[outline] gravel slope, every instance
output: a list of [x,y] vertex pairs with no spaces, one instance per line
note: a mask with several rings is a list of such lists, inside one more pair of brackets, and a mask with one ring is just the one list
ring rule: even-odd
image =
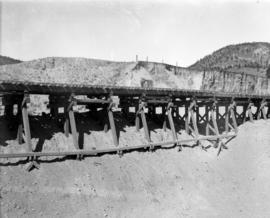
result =
[[[216,155],[216,151],[213,147],[206,152],[197,147],[193,148],[185,147],[181,153],[174,149],[161,149],[154,152],[133,152],[125,154],[121,159],[116,155],[104,155],[100,157],[86,158],[82,161],[71,160],[45,161],[39,170],[34,170],[29,173],[24,170],[25,164],[0,166],[1,173],[0,194],[2,217],[206,217],[270,217],[269,200],[270,188],[269,184],[270,174],[269,170],[270,164],[270,121],[259,120],[254,123],[247,123],[239,127],[239,135],[228,144],[228,150],[224,150],[218,158]],[[127,129],[123,133],[126,138],[134,139],[132,129]],[[100,132],[100,137],[110,137],[104,133]]]

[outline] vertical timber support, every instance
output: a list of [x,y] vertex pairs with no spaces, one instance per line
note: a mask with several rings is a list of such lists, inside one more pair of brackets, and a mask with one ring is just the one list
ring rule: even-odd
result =
[[[238,128],[236,119],[235,114],[236,107],[236,103],[233,98],[229,106],[227,112],[226,110],[225,125],[225,129],[226,135],[229,131],[229,128],[233,129],[235,132],[236,133],[238,132]],[[232,119],[232,126],[230,123],[230,119]]]
[[[215,97],[214,98],[211,110],[211,118],[214,128],[212,130],[216,136],[220,136],[219,129],[218,130],[217,120],[216,118],[218,115],[219,114],[217,109],[218,105],[217,107],[217,101]],[[221,152],[222,148],[226,148],[222,142],[221,142],[219,138],[216,139],[216,143],[215,147],[219,148],[218,149],[217,156]]]
[[165,106],[162,106],[162,112],[163,126],[162,125],[163,131],[166,131],[167,127],[166,116],[166,110]]
[[[211,106],[210,107],[210,118],[207,124],[206,129],[206,131],[209,135],[210,131],[216,136],[217,136],[216,142],[214,146],[216,148],[218,148],[218,152],[217,154],[218,156],[222,149],[222,148],[226,148],[223,142],[221,141],[220,140],[220,134],[217,123],[217,118],[218,114],[216,109],[217,107],[217,103],[218,103],[215,97],[214,97],[212,101],[213,102]],[[225,123],[227,119],[225,116]],[[208,109],[207,111],[209,111]]]
[[138,110],[136,113],[136,128],[138,132],[139,129],[137,124],[139,123],[139,114],[141,117],[142,122],[145,135],[145,137],[148,143],[152,142],[151,141],[148,127],[146,119],[144,110],[146,105],[146,103],[142,100],[144,99],[140,99],[139,101],[139,105]]
[[112,93],[110,94],[108,99],[110,103],[109,104],[108,109],[107,107],[109,122],[112,134],[113,141],[115,146],[118,146],[119,144],[118,138],[117,137],[115,124],[113,115],[113,111],[112,110],[115,105],[115,103],[113,101],[112,96],[113,94]]
[[18,107],[17,116],[18,125],[17,130],[17,138],[18,144],[23,144],[23,128],[22,113],[22,108],[19,107],[22,106],[22,102],[23,98],[21,97],[20,97],[17,102],[16,101]]
[[[173,107],[174,106],[172,101],[170,100],[167,106],[167,114],[169,122],[170,127],[172,134],[173,141],[177,142],[174,144],[178,145],[177,141],[178,139],[177,140],[177,135],[175,129],[174,123],[172,115],[172,111]],[[179,149],[180,151],[181,149],[181,145]]]
[[190,120],[189,107],[186,103],[185,105],[185,130],[187,134],[190,134],[189,126]]
[[76,103],[76,102],[74,98],[74,94],[71,94],[69,101],[69,104],[67,108],[67,112],[69,117],[70,126],[71,128],[71,132],[73,140],[74,147],[77,149],[79,149],[78,139],[78,135],[76,125],[74,113],[73,108],[74,105],[75,107]]
[[268,101],[267,104],[267,109],[266,118],[268,119],[270,116],[270,103]]
[[140,111],[141,110],[140,105],[138,106],[136,106],[135,109],[136,110],[135,115],[135,119],[136,131],[138,132],[140,129],[140,120],[138,111]]
[[267,105],[267,103],[265,99],[263,99],[260,104],[259,109],[258,107],[257,120],[261,119],[261,114],[264,120],[268,119],[267,118],[267,115],[265,109]]
[[217,109],[217,101],[215,98],[211,108],[211,119],[214,127],[213,131],[214,129],[213,133],[214,131],[215,135],[219,136],[219,131],[217,123],[218,110]]
[[[188,133],[192,133],[195,139],[197,145],[199,145],[204,149],[202,145],[198,139],[199,137],[198,127],[197,124],[197,120],[195,116],[196,108],[197,110],[197,105],[195,97],[193,97],[193,98],[190,105],[188,109],[188,114],[186,122],[186,131],[188,131]],[[190,120],[191,120],[193,128],[192,128],[190,124]]]
[[27,146],[27,150],[28,152],[32,152],[31,134],[30,129],[29,119],[28,114],[27,107],[27,103],[30,103],[30,97],[28,93],[25,93],[21,105],[22,115],[23,123],[24,135],[25,133],[24,141],[26,142]]
[[70,132],[70,124],[69,119],[68,106],[65,106],[64,109],[64,116],[65,116],[64,120],[65,118],[64,123],[64,132],[66,137],[68,137]]
[[249,103],[247,107],[248,115],[250,122],[254,123],[252,122],[254,122],[253,119],[252,106],[254,106],[254,104],[249,98]]
[[[33,152],[33,150],[31,140],[31,136],[29,118],[27,108],[27,103],[30,103],[30,95],[27,93],[25,93],[21,104],[22,118],[23,122],[24,138],[22,134],[22,138],[23,137],[25,142],[27,145],[27,151],[29,152]],[[27,166],[26,170],[29,171],[33,168],[35,168],[39,169],[39,165],[37,162],[37,157],[33,156],[30,160],[31,161],[29,165]]]
[[206,131],[206,136],[210,135],[209,134],[209,107],[207,104],[205,107],[206,124],[206,127],[205,125]]

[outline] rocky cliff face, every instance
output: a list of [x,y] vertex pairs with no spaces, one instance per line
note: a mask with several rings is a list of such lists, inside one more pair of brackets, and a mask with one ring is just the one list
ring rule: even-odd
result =
[[201,90],[207,90],[225,92],[232,92],[246,94],[247,94],[270,95],[270,79],[263,77],[245,74],[227,72],[211,71],[206,71],[208,72],[204,72],[202,83]]

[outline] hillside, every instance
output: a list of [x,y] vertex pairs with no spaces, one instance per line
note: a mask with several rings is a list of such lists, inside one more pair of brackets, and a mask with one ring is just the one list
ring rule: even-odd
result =
[[24,62],[14,65],[8,65],[0,66],[0,77],[2,80],[23,81],[57,83],[63,83],[101,85],[126,86],[141,87],[145,81],[150,81],[149,85],[153,87],[164,88],[176,88],[180,87],[185,88],[199,89],[202,79],[202,73],[196,72],[190,73],[189,70],[169,65],[157,63],[145,62],[115,62],[104,60],[81,58],[48,57],[41,59]]
[[0,55],[0,65],[3,65],[14,64],[22,62],[19,60],[13,59],[9,57],[3,56]]
[[270,43],[262,42],[253,42],[251,43],[246,43],[231,45],[224,47],[201,59],[189,67],[189,69],[204,70],[224,70],[234,72],[242,72],[250,74],[265,75],[268,68],[270,64]]
[[65,83],[72,84],[120,86],[135,87],[174,88],[182,89],[201,90],[232,92],[252,94],[270,94],[270,84],[267,78],[263,78],[256,76],[242,73],[226,72],[219,70],[210,70],[208,71],[183,68],[161,63],[138,61],[140,62],[116,62],[103,60],[80,58],[49,57],[15,64],[5,65],[0,66],[0,77],[2,81],[12,81],[46,83]]

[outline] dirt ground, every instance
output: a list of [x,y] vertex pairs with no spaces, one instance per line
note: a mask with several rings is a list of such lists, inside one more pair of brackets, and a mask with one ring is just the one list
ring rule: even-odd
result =
[[[153,152],[145,151],[136,151],[124,154],[121,158],[114,154],[108,154],[97,157],[86,157],[82,162],[71,158],[55,159],[43,159],[39,170],[27,171],[25,161],[9,160],[2,160],[0,168],[1,173],[0,182],[1,217],[121,217],[244,217],[270,217],[269,203],[270,199],[270,188],[269,184],[270,174],[270,120],[262,120],[240,126],[238,136],[227,144],[228,148],[217,157],[215,148],[211,148],[205,151],[198,147],[185,146],[180,153],[177,148],[159,149]],[[72,145],[71,137],[65,138],[62,130],[55,126],[52,131],[43,137],[42,145],[44,150],[65,150]],[[92,126],[86,131],[82,131],[88,149],[101,144],[108,145],[112,141],[110,131],[105,134],[99,124],[90,119]],[[119,145],[124,147],[127,142],[133,145],[144,142],[143,130],[136,134],[134,126],[123,124],[120,133],[122,140]],[[23,150],[25,145],[18,145],[10,135],[0,139],[2,152]],[[37,121],[32,123],[33,134],[33,145],[38,144],[38,139],[42,134],[40,130],[49,130],[48,125]],[[170,130],[165,135],[157,128],[152,128],[151,135],[154,141],[170,138]],[[178,137],[185,137],[181,131]],[[122,122],[116,118],[118,126]]]

